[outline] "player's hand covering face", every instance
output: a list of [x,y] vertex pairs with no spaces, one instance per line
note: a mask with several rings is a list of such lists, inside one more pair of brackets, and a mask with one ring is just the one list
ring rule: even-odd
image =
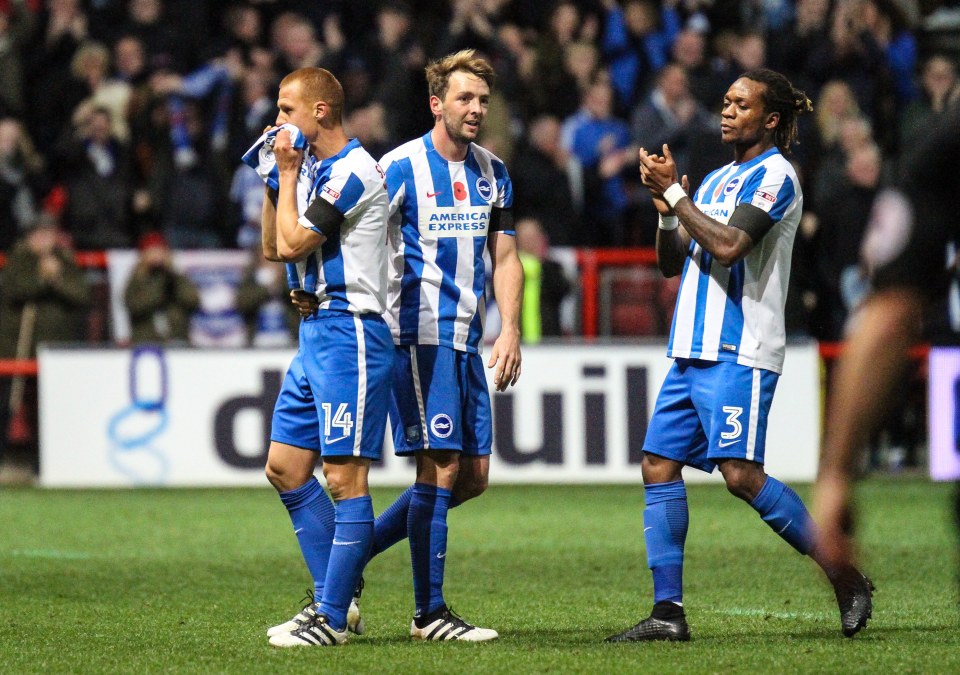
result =
[[442,102],[436,99],[431,101],[435,114],[439,112],[449,137],[458,143],[467,144],[475,140],[487,112],[490,95],[490,88],[483,79],[465,71],[456,71],[449,76],[448,88]]

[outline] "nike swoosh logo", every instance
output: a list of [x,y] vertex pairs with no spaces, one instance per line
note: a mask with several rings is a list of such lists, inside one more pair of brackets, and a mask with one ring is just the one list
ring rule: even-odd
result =
[[359,540],[355,541],[346,541],[348,542],[334,540],[332,545],[337,545],[346,546],[361,543]]
[[299,534],[305,528],[297,528],[299,529],[295,529],[295,534]]
[[444,553],[439,553],[435,556],[439,559],[441,559],[445,558],[446,554],[446,552],[442,552]]
[[643,531],[645,532],[650,530],[652,529],[652,525],[651,527],[645,527]]
[[348,438],[349,437],[345,435],[337,438],[329,438],[325,439],[325,443],[330,444],[332,444],[342,440],[346,438]]
[[442,193],[442,191],[440,191],[431,193],[430,192],[426,193],[426,197],[429,198],[433,198]]
[[735,439],[737,440],[727,441],[726,442],[721,440],[718,444],[720,448],[723,448],[740,442],[743,439]]

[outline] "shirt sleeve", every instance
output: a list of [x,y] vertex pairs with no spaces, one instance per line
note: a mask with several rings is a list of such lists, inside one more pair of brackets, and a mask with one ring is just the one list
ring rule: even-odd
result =
[[394,161],[389,161],[386,157],[380,162],[385,171],[385,181],[389,202],[388,215],[391,216],[398,210],[403,201],[405,193],[405,179],[403,170],[400,162]]
[[497,199],[491,206],[502,209],[511,209],[514,199],[512,182],[504,164],[498,161],[493,161],[494,176],[497,184]]
[[740,193],[738,204],[749,204],[762,210],[768,214],[775,224],[781,220],[797,196],[795,187],[791,176],[781,168],[772,165],[755,172],[750,177]]
[[330,176],[318,186],[315,192],[316,198],[322,199],[334,207],[344,216],[348,216],[359,204],[363,196],[365,187],[363,181],[342,162],[337,162],[332,166]]

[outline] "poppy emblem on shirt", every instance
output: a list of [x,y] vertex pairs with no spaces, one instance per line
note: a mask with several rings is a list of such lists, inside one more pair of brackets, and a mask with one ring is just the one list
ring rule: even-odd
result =
[[454,188],[454,196],[457,201],[461,201],[467,199],[467,193],[466,189],[465,184],[459,181],[455,181],[453,186]]
[[487,201],[491,201],[493,190],[491,183],[484,177],[477,178],[476,187],[477,191],[482,198]]
[[729,181],[726,185],[723,190],[724,194],[727,195],[731,194],[737,187],[739,185],[740,179],[739,177],[735,177]]

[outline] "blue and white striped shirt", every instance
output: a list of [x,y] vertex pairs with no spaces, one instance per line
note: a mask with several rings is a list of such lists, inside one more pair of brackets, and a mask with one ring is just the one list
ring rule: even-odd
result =
[[436,151],[429,132],[422,137],[401,145],[382,158],[389,200],[389,242],[391,265],[386,317],[396,343],[439,345],[473,353],[480,353],[485,311],[485,271],[483,258],[493,208],[509,209],[514,201],[512,184],[503,162],[484,148],[471,143],[465,161],[449,162]]
[[[301,262],[287,264],[287,278],[290,289],[304,289],[317,295],[321,308],[362,313],[369,312],[384,313],[386,305],[387,271],[386,226],[388,204],[383,171],[356,139],[351,139],[337,155],[318,162],[308,151],[304,153],[297,185],[297,202],[300,225],[323,234],[303,215],[316,197],[323,199],[335,207],[346,218],[339,229],[330,234],[320,249],[312,252]],[[244,161],[256,169],[266,184],[277,190],[279,177],[272,151],[272,138],[280,129],[275,129],[261,137],[244,156]],[[294,147],[306,146],[306,141],[294,126],[291,131]]]
[[709,174],[694,195],[694,202],[703,213],[726,225],[737,205],[744,203],[763,209],[772,217],[774,225],[742,260],[728,268],[716,262],[711,255],[692,240],[684,268],[668,345],[668,355],[675,358],[694,358],[713,361],[728,361],[781,373],[785,350],[784,312],[790,272],[792,248],[802,209],[803,196],[795,170],[775,147],[740,165],[734,162]]

